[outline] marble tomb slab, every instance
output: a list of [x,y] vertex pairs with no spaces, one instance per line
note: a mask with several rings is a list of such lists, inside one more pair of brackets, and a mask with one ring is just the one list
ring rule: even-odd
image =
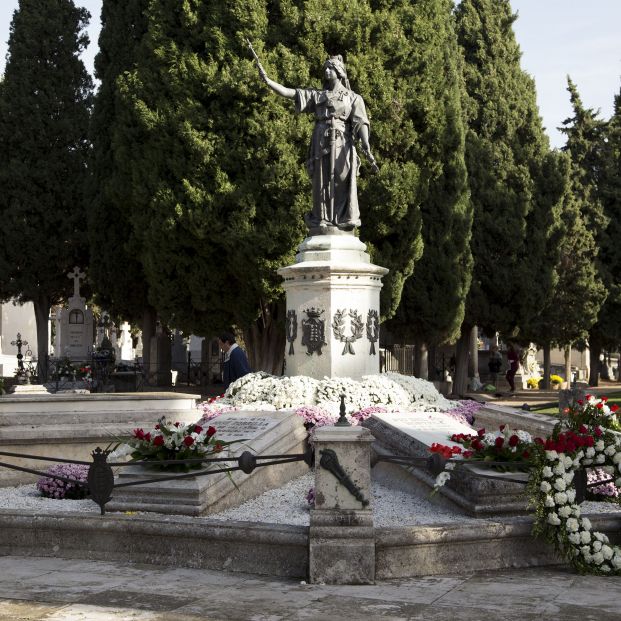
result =
[[[373,415],[362,424],[372,432],[376,439],[373,446],[380,455],[390,455],[420,457],[430,457],[429,447],[435,442],[450,446],[457,444],[450,440],[450,435],[458,433],[477,433],[473,428],[441,413],[427,412],[412,412],[410,413],[382,413]],[[523,514],[527,512],[526,506],[525,485],[506,479],[527,479],[524,473],[493,473],[495,478],[487,478],[492,473],[487,469],[472,465],[458,467],[452,472],[450,481],[439,492],[471,515],[480,516],[503,514]],[[406,467],[412,477],[432,488],[435,480],[434,476],[422,467]]]
[[[262,494],[266,490],[276,488],[308,471],[308,467],[304,461],[257,468],[249,474],[238,471],[229,474],[217,471],[216,465],[204,470],[215,471],[215,474],[204,474],[178,480],[143,484],[114,489],[106,510],[115,511],[146,511],[171,514],[197,515],[207,515],[219,512]],[[303,453],[305,449],[307,433],[301,418],[292,411],[244,411],[227,413],[208,421],[216,430],[216,438],[228,441],[239,441],[225,452],[219,453],[218,457],[229,456],[235,458],[246,450],[258,455],[275,455]],[[146,466],[134,465],[117,469],[116,483],[158,478],[175,474],[155,470]],[[236,466],[237,462],[233,461],[227,465]]]

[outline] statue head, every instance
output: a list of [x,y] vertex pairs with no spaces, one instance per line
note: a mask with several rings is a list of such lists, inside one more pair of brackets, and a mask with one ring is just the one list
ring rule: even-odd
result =
[[[342,84],[348,89],[350,89],[350,86],[343,58],[341,55],[335,55],[328,58],[324,63],[323,68],[324,72],[327,67],[332,68],[336,73]],[[326,86],[324,83],[324,87]]]

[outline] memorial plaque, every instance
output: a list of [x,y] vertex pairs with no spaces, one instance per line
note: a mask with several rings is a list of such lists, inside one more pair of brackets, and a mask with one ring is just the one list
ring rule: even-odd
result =
[[451,435],[460,433],[469,434],[476,434],[475,430],[468,425],[464,424],[453,418],[440,413],[430,412],[413,412],[409,413],[380,413],[372,415],[394,429],[428,446],[434,443],[449,445],[456,444],[449,439]]
[[260,416],[255,416],[228,414],[224,414],[208,422],[216,428],[217,438],[226,441],[248,440],[256,438],[275,427],[279,424],[279,420],[272,417]]

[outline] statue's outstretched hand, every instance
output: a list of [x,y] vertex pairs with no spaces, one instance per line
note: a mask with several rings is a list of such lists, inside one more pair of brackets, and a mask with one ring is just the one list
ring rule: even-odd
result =
[[261,80],[267,84],[268,78],[268,77],[265,70],[262,65],[259,61],[257,61],[257,65],[259,73]]

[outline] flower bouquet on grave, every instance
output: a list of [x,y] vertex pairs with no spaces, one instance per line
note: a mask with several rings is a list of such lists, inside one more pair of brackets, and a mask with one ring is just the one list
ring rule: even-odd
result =
[[[134,462],[142,462],[161,470],[167,470],[175,472],[188,472],[193,469],[200,469],[204,465],[199,461],[184,464],[184,460],[204,459],[222,452],[224,448],[237,441],[228,442],[216,438],[216,428],[212,426],[204,427],[196,423],[185,425],[179,422],[167,423],[163,417],[153,429],[146,431],[140,428],[134,430],[132,438],[122,447],[114,452],[114,457],[118,458],[129,454]],[[174,463],[164,463],[170,461]]]
[[579,400],[563,410],[563,426],[567,427],[575,431],[584,426],[592,430],[596,427],[601,427],[617,431],[621,431],[621,411],[618,405],[608,406],[608,397],[602,396],[601,399],[587,393],[584,400]]

